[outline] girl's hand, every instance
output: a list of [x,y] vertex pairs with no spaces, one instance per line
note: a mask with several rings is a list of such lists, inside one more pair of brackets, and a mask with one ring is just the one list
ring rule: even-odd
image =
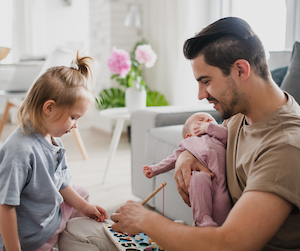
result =
[[82,211],[80,212],[82,213],[86,216],[90,218],[94,219],[99,222],[103,222],[104,220],[108,218],[108,214],[107,214],[106,210],[97,205],[94,205],[87,203],[84,207]]
[[152,178],[154,175],[152,168],[148,166],[144,166],[143,168],[143,172],[146,177],[148,178]]

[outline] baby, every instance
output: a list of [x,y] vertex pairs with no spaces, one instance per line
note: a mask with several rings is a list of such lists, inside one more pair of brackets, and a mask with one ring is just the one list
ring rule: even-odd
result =
[[143,166],[143,172],[147,178],[151,178],[157,175],[168,171],[175,168],[175,163],[179,155],[186,150],[190,152],[205,166],[215,174],[215,178],[211,179],[211,176],[205,172],[193,171],[191,176],[189,196],[193,213],[193,219],[195,226],[203,227],[210,226],[221,226],[225,220],[231,208],[231,201],[227,187],[226,180],[225,162],[227,138],[227,128],[217,124],[215,120],[210,114],[201,112],[202,113],[195,113],[186,120],[182,132],[184,140],[181,141],[178,149],[174,151],[172,155],[168,157],[159,163],[151,166]]

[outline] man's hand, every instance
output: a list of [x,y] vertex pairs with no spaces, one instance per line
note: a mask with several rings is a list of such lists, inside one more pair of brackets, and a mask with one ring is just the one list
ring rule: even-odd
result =
[[189,192],[190,180],[192,171],[203,171],[211,175],[211,178],[214,178],[215,175],[206,167],[201,164],[190,152],[186,150],[182,153],[179,156],[175,164],[175,168],[174,177],[177,187],[177,189],[184,201],[188,206],[191,206],[189,198]]
[[136,234],[142,231],[139,227],[143,225],[143,220],[145,220],[149,214],[150,212],[144,207],[140,204],[136,202],[132,201],[127,201],[125,205],[120,207],[116,212],[111,215],[111,219],[116,223],[112,225],[112,229],[117,232],[126,232],[132,234]]

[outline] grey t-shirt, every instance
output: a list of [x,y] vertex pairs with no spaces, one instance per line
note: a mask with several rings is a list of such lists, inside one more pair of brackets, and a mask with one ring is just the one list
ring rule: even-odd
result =
[[[56,231],[61,223],[62,215],[60,209],[60,204],[64,201],[58,190],[65,188],[69,184],[71,177],[71,173],[67,165],[65,153],[62,143],[59,138],[53,138],[57,146],[49,143],[41,134],[37,133],[24,134],[19,126],[8,138],[0,150],[0,204],[5,204],[15,206],[17,214],[18,229],[20,242],[22,251],[29,251],[37,249],[45,243]],[[0,249],[5,250],[2,239],[0,237]]]

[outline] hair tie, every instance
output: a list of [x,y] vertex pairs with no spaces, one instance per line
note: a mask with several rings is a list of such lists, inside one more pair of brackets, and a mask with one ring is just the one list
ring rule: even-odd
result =
[[70,67],[72,69],[79,70],[79,68],[78,64],[74,63],[72,63]]

